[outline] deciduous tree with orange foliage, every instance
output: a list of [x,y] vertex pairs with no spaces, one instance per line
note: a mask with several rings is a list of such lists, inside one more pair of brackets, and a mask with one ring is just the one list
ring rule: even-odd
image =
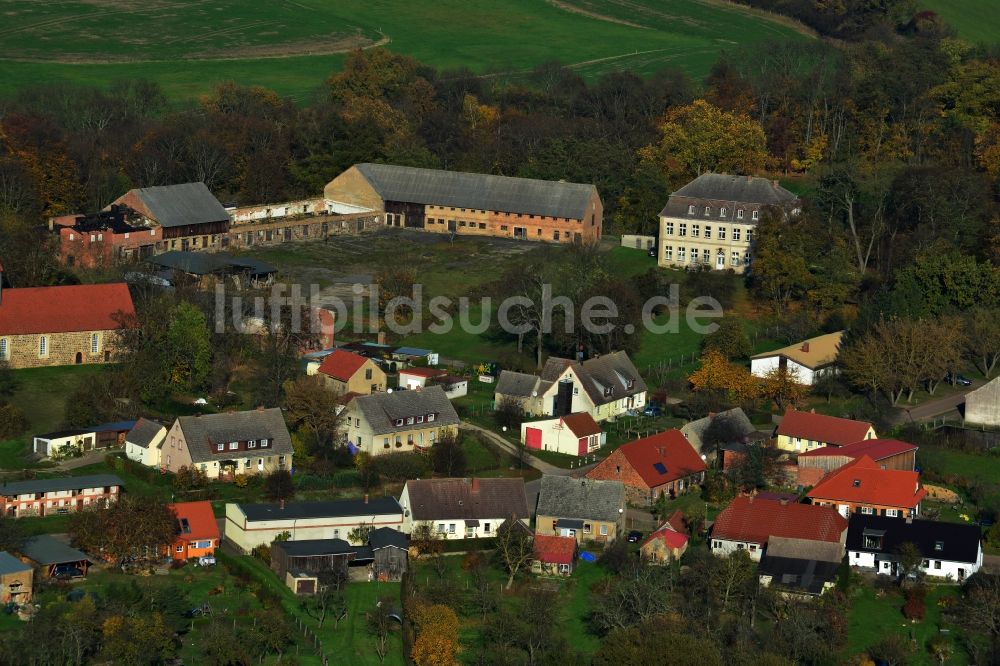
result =
[[732,398],[739,401],[752,400],[758,397],[760,389],[759,382],[746,368],[729,362],[721,352],[716,349],[707,349],[703,354],[700,361],[700,367],[687,378],[694,391],[714,391],[726,393]]
[[410,655],[417,666],[453,666],[458,648],[458,636],[459,622],[455,611],[445,604],[426,605],[421,603],[415,607],[412,614],[413,622],[416,628],[416,638]]

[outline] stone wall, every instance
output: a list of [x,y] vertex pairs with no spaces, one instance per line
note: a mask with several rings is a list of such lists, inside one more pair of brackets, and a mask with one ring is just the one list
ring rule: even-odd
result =
[[[115,356],[113,346],[114,330],[46,334],[47,342],[47,354],[43,357],[39,356],[40,343],[38,334],[24,335],[0,336],[7,340],[8,350],[7,360],[13,369],[81,364],[105,363]],[[97,354],[91,353],[91,337],[95,332],[99,337],[98,350]],[[78,363],[77,354],[81,355]]]

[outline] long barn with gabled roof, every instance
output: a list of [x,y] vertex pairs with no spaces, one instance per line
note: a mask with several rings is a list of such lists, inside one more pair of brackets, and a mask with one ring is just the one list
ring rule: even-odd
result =
[[463,235],[490,236],[560,243],[595,242],[602,236],[603,206],[595,185],[379,164],[362,163],[353,166],[326,185],[324,190],[327,212],[337,214],[383,211],[387,225]]

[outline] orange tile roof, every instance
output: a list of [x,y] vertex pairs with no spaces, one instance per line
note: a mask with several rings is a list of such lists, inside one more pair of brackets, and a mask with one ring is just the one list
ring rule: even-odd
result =
[[135,315],[134,305],[126,283],[98,284],[3,289],[0,295],[0,335],[23,335],[70,332],[115,330],[121,328],[114,315],[119,312],[129,315]]
[[899,470],[884,470],[871,458],[865,455],[832,472],[825,477],[807,494],[809,498],[825,500],[893,507],[915,508],[926,495],[926,490],[921,487],[918,473],[913,471]]
[[577,544],[575,537],[568,537],[549,535],[534,535],[534,557],[543,562],[561,564],[572,564],[576,552]]
[[843,446],[863,440],[872,424],[865,422],[819,414],[813,412],[799,411],[789,408],[777,429],[777,434]]
[[566,415],[560,418],[562,422],[577,437],[585,437],[602,433],[601,428],[588,412],[579,412]]
[[186,519],[190,532],[178,534],[177,539],[181,541],[193,541],[211,539],[219,539],[220,535],[218,524],[210,501],[195,501],[171,504],[168,506],[176,513],[179,523]]
[[635,440],[620,447],[621,452],[650,489],[699,472],[707,470],[707,466],[690,443],[679,430],[672,429],[647,437]]
[[350,380],[359,369],[364,365],[367,360],[365,357],[343,350],[336,350],[325,357],[318,369],[318,372],[329,376],[335,379],[346,382]]
[[848,525],[848,521],[831,508],[797,503],[784,503],[779,501],[740,496],[733,500],[717,517],[712,529],[713,537],[729,540],[766,544],[769,538],[775,536],[833,542],[839,542]]

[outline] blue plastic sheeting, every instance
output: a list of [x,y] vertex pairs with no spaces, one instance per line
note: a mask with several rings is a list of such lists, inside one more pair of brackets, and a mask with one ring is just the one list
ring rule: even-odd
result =
[[580,559],[587,562],[594,562],[598,559],[593,553],[586,551],[580,552]]

